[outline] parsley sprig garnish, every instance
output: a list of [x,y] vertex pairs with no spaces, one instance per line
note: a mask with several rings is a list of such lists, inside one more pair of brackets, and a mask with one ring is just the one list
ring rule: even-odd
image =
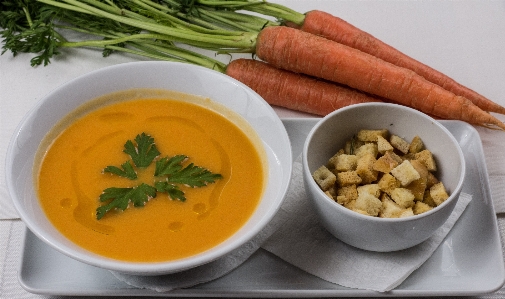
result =
[[[186,164],[188,157],[184,155],[178,155],[171,157],[165,157],[157,159],[153,176],[154,186],[144,182],[140,182],[137,186],[124,188],[114,187],[106,188],[98,199],[104,204],[96,209],[96,216],[99,221],[108,212],[116,209],[123,210],[127,209],[131,203],[136,207],[143,207],[149,199],[157,197],[157,193],[166,193],[170,199],[184,201],[186,200],[184,191],[181,189],[181,185],[192,187],[202,187],[214,182],[218,179],[222,178],[221,174],[216,174],[202,167],[197,166],[192,163]],[[121,164],[121,167],[113,166],[108,166],[104,169],[104,173],[108,173],[132,180],[138,179],[137,172],[146,168],[161,155],[156,146],[153,138],[149,135],[143,133],[136,136],[134,141],[129,140],[125,143],[123,152],[129,155],[131,159]]]

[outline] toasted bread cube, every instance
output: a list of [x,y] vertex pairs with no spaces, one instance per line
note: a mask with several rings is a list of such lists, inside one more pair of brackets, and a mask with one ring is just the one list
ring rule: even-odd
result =
[[428,190],[427,188],[424,194],[423,200],[422,202],[430,206],[431,207],[435,207],[437,206],[435,202],[431,196],[429,188]]
[[410,190],[403,188],[396,188],[391,192],[390,196],[400,207],[404,208],[408,208],[413,206],[414,204],[414,196],[411,192]]
[[426,167],[421,161],[414,159],[415,160],[410,160],[411,165],[413,166],[415,170],[419,173],[420,177],[423,178],[423,177],[427,179],[430,173]]
[[411,183],[411,182],[420,178],[419,174],[408,160],[404,160],[400,165],[391,170],[391,174],[397,178],[400,182],[402,186],[406,186]]
[[378,198],[381,194],[381,191],[378,185],[379,184],[368,184],[366,185],[358,186],[357,189],[358,194],[363,193],[363,192],[368,193]]
[[355,184],[360,184],[362,181],[361,177],[358,175],[356,171],[347,171],[345,172],[340,172],[336,175],[337,179],[337,182],[340,187],[342,187]]
[[358,196],[357,186],[353,184],[354,185],[345,186],[337,189],[337,202],[342,205],[344,205],[348,203],[353,200],[356,200]]
[[316,170],[313,174],[313,178],[323,191],[326,191],[330,189],[335,183],[337,179],[337,177],[329,170],[325,166],[321,166],[320,168]]
[[389,157],[397,162],[398,162],[398,164],[402,163],[405,159],[404,159],[393,151],[388,151],[384,153],[385,156],[389,156]]
[[427,182],[427,188],[432,188],[430,187],[438,183],[439,181],[435,176],[434,174],[430,172],[428,175]]
[[449,196],[442,182],[439,182],[431,187],[430,190],[430,194],[433,200],[436,204],[437,206],[443,203]]
[[358,159],[356,155],[354,155],[342,154],[335,158],[334,162],[335,170],[339,172],[344,171],[349,171],[356,170],[357,162]]
[[423,200],[425,191],[428,187],[428,178],[431,174],[424,165],[424,164],[417,160],[411,160],[410,163],[419,174],[421,178],[413,182],[406,187],[410,190],[411,190],[414,195],[416,200],[421,201]]
[[422,150],[422,151],[415,154],[415,158],[424,164],[430,172],[433,172],[437,170],[437,166],[435,160],[431,151],[427,150]]
[[336,166],[338,159],[339,156],[345,153],[343,149],[341,149],[336,153],[329,159],[326,167],[330,170],[335,173]]
[[412,140],[409,147],[409,153],[413,153],[414,154],[419,152],[423,150],[424,148],[424,144],[420,137],[416,135]]
[[434,208],[420,201],[417,201],[414,206],[413,209],[414,214],[417,215],[428,211]]
[[378,216],[379,213],[381,209],[382,205],[381,201],[378,198],[371,194],[366,192],[360,192],[362,193],[358,193],[358,197],[356,200],[355,204],[354,209],[365,211],[368,215],[373,216]]
[[346,200],[345,196],[343,196],[337,195],[337,196],[333,198],[335,202],[336,202],[341,205],[345,205],[343,204],[347,201]]
[[381,195],[382,208],[379,214],[379,217],[384,218],[398,218],[404,209],[394,202],[387,194],[383,193],[382,197]]
[[400,215],[399,214],[399,218],[414,216],[415,215],[412,208],[410,207],[411,208],[404,209]]
[[358,160],[364,156],[367,155],[371,155],[375,158],[377,157],[378,153],[377,144],[375,143],[366,143],[356,149],[355,154],[358,158]]
[[377,136],[377,142],[378,152],[381,154],[383,154],[388,151],[393,151],[394,149],[387,139],[381,136]]
[[402,161],[408,160],[410,161],[416,159],[415,156],[416,155],[412,153],[408,153],[406,154],[401,156]]
[[359,158],[357,164],[356,173],[361,177],[363,185],[364,184],[368,184],[378,179],[378,172],[372,168],[376,160],[374,155],[369,153]]
[[392,175],[388,173],[389,174],[384,174],[381,178],[377,183],[380,189],[381,190],[386,193],[389,194],[395,189],[401,186],[400,181],[399,181]]
[[390,140],[390,144],[395,148],[404,154],[406,154],[408,153],[410,144],[402,138],[396,135],[391,135]]
[[379,136],[383,138],[387,138],[389,133],[388,134],[388,130],[384,129],[380,129],[382,130],[360,130],[357,135],[358,140],[366,142],[377,142],[377,139]]
[[416,201],[421,201],[423,200],[425,191],[427,187],[427,178],[425,177],[420,177],[420,178],[412,182],[403,188],[409,189],[412,193],[413,194]]
[[384,173],[388,173],[393,169],[399,165],[399,163],[395,157],[392,155],[397,155],[395,154],[388,154],[393,152],[389,151],[387,153],[377,159],[374,164],[373,167],[374,170]]
[[348,209],[353,210],[355,209],[356,200],[351,200],[351,201],[345,204],[344,203],[344,207]]

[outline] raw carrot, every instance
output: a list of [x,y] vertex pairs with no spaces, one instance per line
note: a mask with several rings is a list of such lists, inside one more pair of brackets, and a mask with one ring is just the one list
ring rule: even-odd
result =
[[297,26],[293,23],[289,23],[306,32],[312,33],[357,49],[391,63],[412,70],[423,77],[427,80],[440,86],[448,90],[457,95],[462,96],[468,99],[485,111],[500,113],[505,115],[505,107],[503,107],[471,89],[466,87],[444,74],[418,61],[376,38],[370,34],[337,17],[323,11],[315,10],[305,14],[305,18],[301,26]]
[[337,109],[353,104],[369,102],[381,102],[378,99],[347,87],[321,80],[301,74],[299,74],[273,67],[264,62],[250,59],[239,59],[231,61],[226,68],[226,74],[240,81],[248,86],[255,91],[267,101],[270,105],[279,106],[290,109],[323,116]]
[[276,67],[346,85],[352,88],[412,107],[426,113],[446,119],[462,120],[472,124],[505,130],[505,124],[488,113],[484,111],[465,98],[454,94],[433,83],[428,81],[411,70],[393,65],[374,56],[319,36],[288,27],[267,27],[259,33],[256,43],[256,56]]

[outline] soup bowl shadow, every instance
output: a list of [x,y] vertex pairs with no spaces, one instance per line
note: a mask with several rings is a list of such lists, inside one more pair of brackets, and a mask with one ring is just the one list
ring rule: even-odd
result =
[[[51,247],[72,258],[90,265],[124,273],[142,275],[159,275],[179,272],[205,264],[224,256],[251,240],[267,225],[277,212],[283,200],[290,181],[292,162],[291,145],[285,128],[273,109],[260,96],[243,84],[225,75],[202,67],[172,62],[152,62],[127,63],[101,69],[76,78],[57,88],[40,100],[27,114],[18,126],[9,144],[6,161],[6,176],[8,190],[17,212],[28,228],[39,238]],[[64,117],[86,102],[106,94],[135,88],[150,89],[161,89],[205,97],[223,105],[242,117],[257,134],[266,153],[266,172],[268,177],[263,194],[256,209],[244,225],[233,235],[221,243],[201,253],[185,258],[163,262],[131,262],[116,260],[92,253],[78,246],[63,236],[48,220],[37,198],[33,172],[34,160],[40,143],[48,132]]]

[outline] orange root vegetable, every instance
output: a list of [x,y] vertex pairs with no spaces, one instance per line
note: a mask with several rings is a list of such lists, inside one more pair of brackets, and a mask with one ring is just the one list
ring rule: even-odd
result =
[[306,32],[312,33],[357,49],[391,63],[412,70],[423,77],[427,80],[440,86],[448,90],[457,95],[464,97],[468,99],[485,111],[505,114],[505,108],[492,101],[478,93],[460,84],[446,75],[410,57],[360,29],[337,17],[322,11],[315,10],[307,13],[302,26],[290,25]]
[[276,67],[346,85],[357,90],[412,107],[425,113],[446,119],[462,120],[472,124],[505,130],[505,124],[488,113],[484,111],[465,98],[454,94],[435,84],[428,81],[411,70],[393,65],[369,54],[319,36],[288,27],[277,26],[264,28],[258,36],[256,47],[256,56]]
[[226,74],[240,81],[255,91],[266,100],[269,104],[295,110],[323,116],[337,109],[353,104],[369,102],[379,102],[381,101],[363,93],[352,89],[325,81],[320,80],[304,75],[291,72],[273,67],[264,62],[248,59],[238,59],[232,61],[227,67]]

